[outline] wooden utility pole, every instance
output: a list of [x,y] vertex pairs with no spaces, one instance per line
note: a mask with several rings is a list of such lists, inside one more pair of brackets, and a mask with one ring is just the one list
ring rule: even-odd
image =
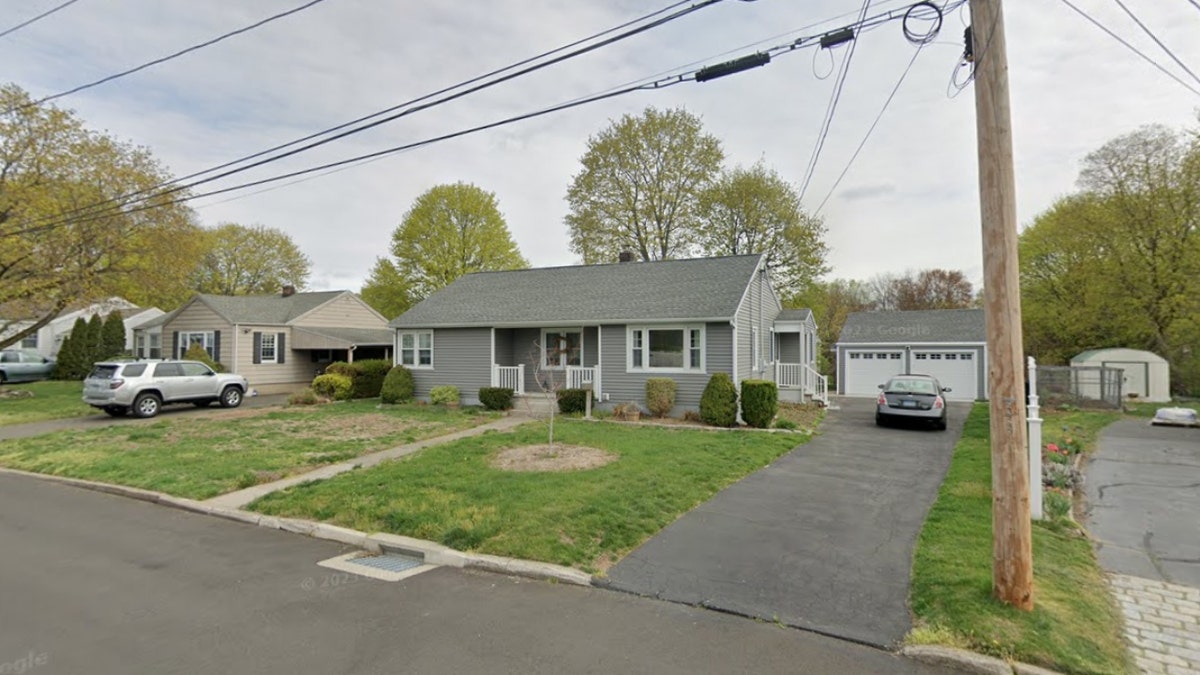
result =
[[993,506],[993,592],[1000,601],[1028,611],[1033,608],[1031,527],[1024,401],[1023,353],[1019,282],[1015,189],[1005,36],[1001,0],[970,0],[975,74],[975,86],[989,386]]

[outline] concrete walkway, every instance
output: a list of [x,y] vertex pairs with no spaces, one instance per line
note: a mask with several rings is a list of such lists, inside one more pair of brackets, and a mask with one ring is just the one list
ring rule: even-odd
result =
[[495,421],[469,429],[437,437],[358,457],[345,462],[325,466],[303,474],[229,493],[208,500],[204,503],[225,508],[242,508],[261,497],[274,492],[307,482],[327,479],[354,469],[372,467],[382,462],[406,456],[428,447],[483,434],[489,431],[506,431],[529,421],[529,417],[517,414],[513,414]]
[[608,585],[619,590],[756,617],[882,647],[893,647],[911,629],[907,599],[912,555],[916,539],[943,478],[970,406],[952,403],[948,432],[914,428],[879,429],[873,424],[874,399],[843,399],[827,416],[816,438],[725,490],[673,523],[610,570]]

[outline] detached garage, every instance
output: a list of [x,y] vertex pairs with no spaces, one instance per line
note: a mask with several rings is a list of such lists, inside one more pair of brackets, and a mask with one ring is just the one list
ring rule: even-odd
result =
[[924,374],[932,376],[951,389],[946,398],[957,400],[987,399],[986,337],[983,309],[944,310],[859,312],[848,315],[836,346],[838,394],[849,396],[876,396],[879,385],[896,374]]
[[[1110,348],[1084,351],[1070,360],[1070,367],[1100,367],[1117,368],[1123,370],[1123,381],[1122,394],[1126,397],[1132,397],[1151,402],[1167,402],[1171,400],[1169,383],[1170,369],[1166,359],[1152,352],[1125,348]],[[1098,390],[1098,385],[1094,383],[1091,387]]]

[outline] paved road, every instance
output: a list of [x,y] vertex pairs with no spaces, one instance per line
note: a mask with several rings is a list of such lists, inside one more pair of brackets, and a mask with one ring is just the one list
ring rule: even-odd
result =
[[1089,532],[1096,541],[1099,560],[1105,569],[1117,573],[1200,588],[1200,429],[1149,426],[1146,421],[1127,419],[1113,424],[1102,432],[1097,450],[1086,469],[1087,520]]
[[18,665],[35,664],[29,675],[131,673],[679,673],[949,673],[863,646],[718,613],[616,593],[439,568],[393,584],[340,574],[314,564],[344,551],[335,544],[22,477],[0,475],[0,672],[18,672]]
[[945,473],[969,406],[952,404],[949,430],[941,432],[915,428],[877,428],[873,423],[874,403],[872,399],[846,399],[824,419],[819,436],[694,509],[621,561],[610,572],[611,585],[618,589],[688,604],[698,604],[766,620],[772,620],[870,644],[890,647],[903,638],[911,627],[907,599],[912,553],[917,536]]

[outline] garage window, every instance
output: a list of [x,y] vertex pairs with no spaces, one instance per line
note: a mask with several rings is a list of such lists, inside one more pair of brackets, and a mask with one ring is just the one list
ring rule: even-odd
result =
[[928,356],[932,360],[941,360],[943,355],[938,353],[933,353]]
[[947,353],[945,356],[946,360],[956,360],[958,355],[954,353]]
[[901,356],[901,354],[897,352],[894,352],[890,354],[890,359],[893,360],[900,360]]
[[973,358],[973,354],[971,353],[964,353],[962,354],[961,355],[961,360],[972,360]]
[[927,355],[923,353],[919,353],[914,355],[915,359],[918,360],[927,360]]
[[861,359],[860,358],[860,354],[856,352],[849,354],[849,358],[853,360]]
[[870,360],[874,358],[874,354],[870,353],[865,353],[861,356],[865,359]]

